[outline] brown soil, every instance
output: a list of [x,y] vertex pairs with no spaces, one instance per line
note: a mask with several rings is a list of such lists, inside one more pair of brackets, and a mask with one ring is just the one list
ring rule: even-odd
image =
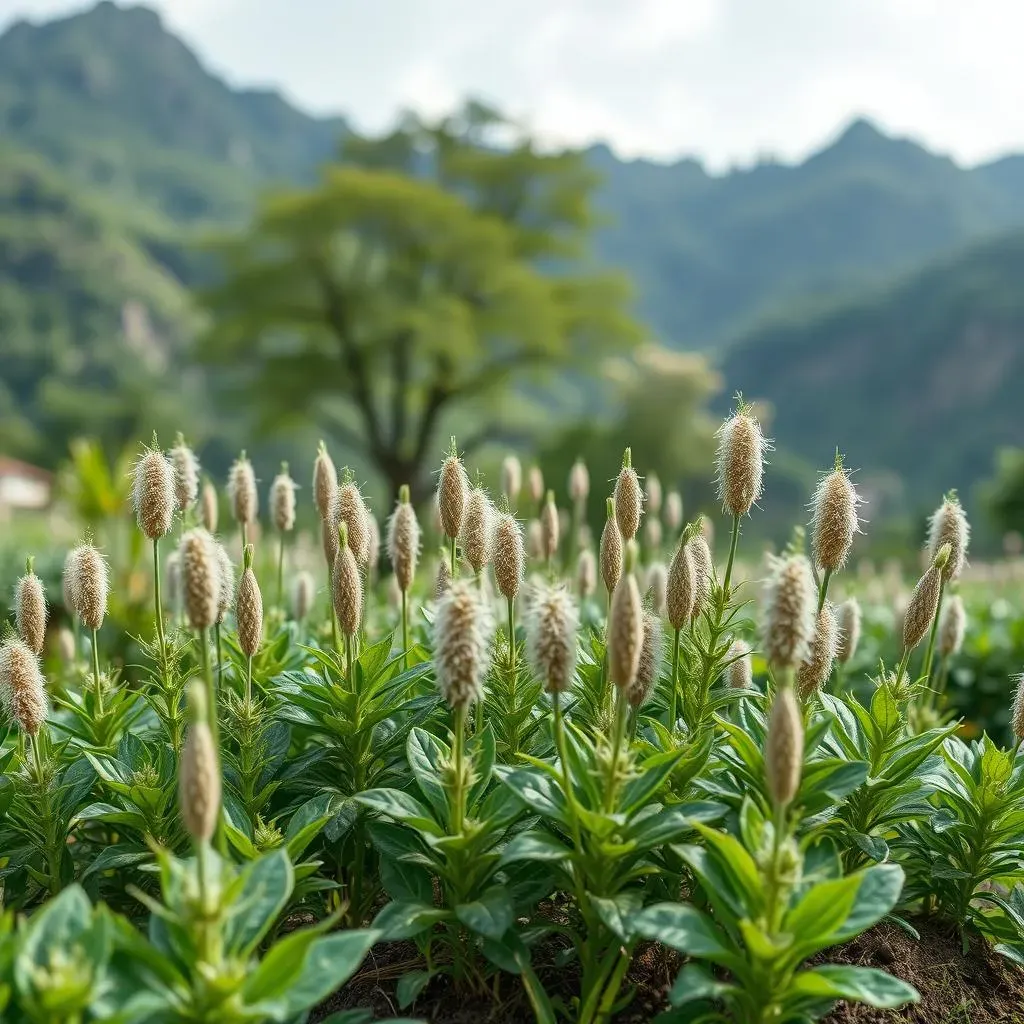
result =
[[[874,967],[889,971],[914,985],[922,993],[921,1003],[896,1011],[880,1011],[857,1005],[841,1004],[825,1019],[827,1024],[1024,1024],[1024,973],[976,941],[965,958],[957,935],[929,921],[915,921],[920,942],[896,925],[883,924],[845,946],[828,951],[819,961]],[[390,943],[373,948],[359,973],[338,993],[320,1007],[311,1018],[314,1023],[339,1010],[357,1007],[372,1009],[377,1020],[406,1017],[438,1024],[530,1024],[534,1018],[528,1001],[517,979],[503,975],[497,992],[481,995],[454,993],[449,978],[435,978],[408,1010],[400,1011],[394,994],[397,981],[403,973],[421,966],[413,943]],[[666,1008],[666,997],[680,965],[678,955],[654,943],[638,948],[628,979],[636,994],[628,1009],[616,1017],[616,1024],[646,1024]],[[536,968],[549,995],[567,1000],[578,989],[574,968]],[[539,950],[534,960],[542,965],[547,957]]]

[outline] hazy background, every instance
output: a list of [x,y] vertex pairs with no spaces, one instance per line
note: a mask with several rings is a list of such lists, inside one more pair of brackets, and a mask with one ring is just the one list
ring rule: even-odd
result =
[[[143,437],[185,431],[215,478],[244,444],[269,480],[282,457],[304,468],[324,436],[384,505],[404,478],[423,493],[451,432],[487,472],[509,447],[543,462],[558,487],[576,454],[587,456],[599,481],[611,475],[625,441],[637,449],[639,466],[682,488],[690,510],[711,507],[712,427],[737,389],[757,404],[777,444],[759,529],[780,538],[800,516],[815,475],[842,449],[870,500],[871,544],[899,548],[948,488],[958,488],[977,523],[979,549],[998,550],[1024,513],[1019,395],[1024,373],[1024,92],[1018,57],[1024,10],[1007,3],[902,2],[694,2],[338,3],[327,0],[169,0],[144,7],[0,0],[0,454],[52,472],[65,464],[75,439],[89,437],[111,473]],[[468,100],[487,108],[458,119]]]

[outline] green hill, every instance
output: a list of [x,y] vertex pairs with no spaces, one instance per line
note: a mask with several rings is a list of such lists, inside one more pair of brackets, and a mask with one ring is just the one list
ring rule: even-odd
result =
[[[780,450],[802,456],[813,466],[826,467],[838,445],[878,488],[912,508],[933,505],[942,490],[955,486],[965,492],[992,471],[993,450],[1000,445],[1024,443],[1019,404],[1024,366],[1024,230],[980,244],[952,258],[941,260],[889,287],[834,306],[766,323],[731,346],[721,366],[730,388],[741,389],[747,398],[768,400],[773,408],[772,428]],[[882,477],[885,470],[899,474],[903,486]]]

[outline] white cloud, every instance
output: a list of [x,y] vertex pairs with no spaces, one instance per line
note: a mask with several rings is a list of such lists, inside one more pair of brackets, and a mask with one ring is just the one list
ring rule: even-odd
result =
[[[1024,147],[1024,124],[1019,115],[1024,96],[1017,53],[1024,30],[1024,6],[997,0],[828,0],[488,0],[373,0],[155,0],[174,29],[199,49],[204,61],[237,83],[275,84],[309,109],[346,113],[365,129],[383,129],[404,105],[435,115],[466,95],[480,95],[525,119],[551,140],[580,143],[604,138],[625,154],[670,157],[696,153],[718,168],[768,151],[790,159],[804,156],[855,114],[867,114],[891,130],[907,133],[968,163]],[[0,0],[0,23],[26,11],[38,18],[71,6],[61,0]]]

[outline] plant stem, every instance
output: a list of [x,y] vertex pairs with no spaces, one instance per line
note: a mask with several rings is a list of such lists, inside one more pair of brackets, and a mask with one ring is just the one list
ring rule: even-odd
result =
[[104,711],[102,686],[100,674],[98,650],[98,631],[94,629],[91,634],[92,636],[92,662],[95,693],[95,711],[97,717],[102,717]]
[[249,704],[251,700],[252,678],[252,655],[246,657],[245,697],[246,704]]
[[509,646],[510,666],[510,670],[514,675],[516,671],[517,657],[517,650],[515,626],[514,603],[514,598],[507,598],[507,617]]
[[49,787],[44,773],[41,749],[41,731],[28,741],[31,746],[37,781],[40,791],[40,796],[42,805],[41,810],[46,832],[46,858],[49,871],[49,888],[51,896],[56,896],[60,890],[59,870],[60,866],[56,854],[50,808],[49,793]]
[[907,669],[911,653],[910,648],[905,648],[904,652],[898,667],[896,675],[896,683],[899,684],[903,677]]
[[939,622],[943,604],[945,580],[940,578],[939,597],[932,623],[922,671],[926,687],[930,681],[933,660]]
[[280,535],[278,564],[277,569],[277,583],[278,607],[284,609],[283,588],[283,575],[285,548],[285,535],[282,531]]
[[464,801],[465,797],[463,782],[464,737],[467,708],[461,704],[454,712],[453,738],[454,784],[455,789],[453,815],[453,834],[462,835],[464,820]]
[[669,718],[668,725],[670,730],[674,732],[676,725],[678,708],[677,704],[678,694],[678,674],[681,634],[681,629],[675,629],[672,656],[672,664],[671,687],[669,707]]
[[457,538],[451,536],[450,541],[450,555],[451,563],[450,567],[451,573],[451,578],[454,579],[458,577],[457,557]]
[[734,516],[733,520],[731,536],[730,548],[725,575],[723,583],[723,603],[728,604],[732,572],[737,548],[740,529],[740,516]]
[[827,597],[827,593],[830,580],[832,573],[832,569],[826,569],[823,574],[819,589],[818,603],[817,610],[820,614],[822,610]]
[[167,684],[166,673],[166,648],[161,591],[161,579],[159,553],[159,538],[153,538],[153,562],[154,580],[155,612],[157,632],[160,656],[160,665],[162,682],[165,688]]
[[245,549],[249,540],[247,540],[248,534],[247,525],[245,521],[240,522],[241,550],[242,556],[244,560]]
[[610,761],[605,796],[605,813],[611,813],[614,805],[615,795],[615,782],[621,748],[625,737],[626,717],[626,707],[627,703],[622,691],[616,689],[616,712],[612,757]]
[[345,659],[347,679],[350,687],[354,688],[355,683],[354,678],[354,666],[353,639],[351,635],[345,634]]
[[581,857],[583,852],[579,820],[574,791],[571,782],[560,700],[560,692],[555,690],[552,695],[553,702],[555,743],[562,771],[562,781],[568,807],[574,844]]
[[208,628],[202,628],[199,632],[200,657],[209,718],[209,725],[214,743],[219,748],[219,729],[217,695],[210,659]]
[[214,634],[216,651],[217,667],[217,688],[219,692],[223,685],[223,666],[220,622],[214,624]]
[[408,593],[404,588],[401,592],[401,615],[403,655],[403,670],[408,670],[409,648],[410,644],[409,635],[408,606]]

